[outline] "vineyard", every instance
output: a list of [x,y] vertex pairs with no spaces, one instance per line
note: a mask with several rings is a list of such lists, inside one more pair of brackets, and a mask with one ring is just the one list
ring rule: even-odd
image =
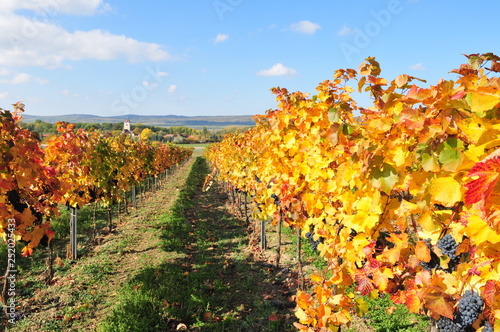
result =
[[[401,75],[390,81],[382,78],[379,63],[370,57],[357,69],[337,70],[332,79],[320,83],[314,96],[299,92],[290,93],[285,88],[273,88],[279,108],[256,117],[257,125],[247,131],[227,135],[223,141],[210,147],[206,155],[215,169],[207,182],[216,179],[252,198],[258,220],[272,220],[273,225],[284,225],[312,238],[326,263],[326,268],[311,275],[312,287],[297,291],[296,328],[303,331],[338,331],[353,320],[353,315],[363,315],[367,312],[366,296],[375,299],[387,294],[394,303],[403,304],[412,312],[430,317],[439,331],[500,331],[500,180],[500,78],[494,75],[500,71],[500,58],[490,53],[467,55],[468,62],[452,72],[458,76],[457,80],[442,80],[428,87],[419,87],[424,81],[408,75]],[[359,107],[354,99],[355,92],[354,85],[359,92],[371,94],[373,106]]]
[[[59,216],[61,205],[73,210],[74,224],[72,231],[76,240],[76,211],[93,202],[109,208],[114,204],[126,202],[127,191],[134,191],[136,186],[145,181],[157,182],[160,177],[191,156],[193,150],[170,145],[151,143],[141,140],[134,140],[126,135],[115,137],[94,131],[88,132],[82,129],[76,131],[72,124],[58,123],[59,134],[51,139],[44,148],[35,134],[20,127],[19,123],[24,106],[21,102],[14,105],[14,111],[0,110],[0,133],[2,160],[0,172],[0,233],[6,240],[9,249],[5,276],[3,280],[2,300],[4,307],[14,311],[13,301],[15,293],[14,284],[9,278],[15,278],[16,269],[15,254],[16,243],[23,243],[22,256],[27,257],[32,255],[35,248],[41,244],[50,248],[55,233],[51,228],[51,220]],[[47,284],[52,280],[52,261],[50,261],[50,272],[46,279]],[[113,226],[109,218],[109,228]],[[76,258],[76,248],[72,255]]]
[[[500,76],[500,58],[490,53],[466,55],[468,62],[452,72],[456,80],[441,80],[434,85],[405,74],[386,81],[376,58],[369,58],[356,69],[340,70],[317,87],[315,96],[274,87],[278,108],[255,117],[256,127],[226,135],[223,141],[206,147],[205,158],[193,158],[193,149],[74,128],[72,124],[58,122],[58,134],[42,145],[37,135],[19,126],[25,105],[16,102],[13,111],[0,110],[0,139],[2,158],[0,173],[0,232],[6,244],[2,297],[5,325],[16,331],[308,331],[418,331],[429,325],[429,331],[500,331]],[[358,93],[371,95],[371,107],[362,107],[354,100]],[[97,209],[107,218],[98,231],[95,219]],[[94,218],[94,226],[76,220],[79,214]],[[85,232],[86,243],[77,244],[77,232]],[[112,208],[120,213],[119,222],[113,222]],[[69,213],[70,219],[61,224],[60,215]],[[66,259],[58,257],[66,245]],[[135,199],[146,196],[139,205]]]

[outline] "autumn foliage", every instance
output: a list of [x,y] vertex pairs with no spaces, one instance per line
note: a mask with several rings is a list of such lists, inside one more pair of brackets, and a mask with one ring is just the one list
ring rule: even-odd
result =
[[97,132],[87,132],[83,129],[75,130],[72,124],[58,123],[59,135],[52,138],[43,150],[36,135],[18,126],[24,105],[17,102],[14,112],[0,110],[0,151],[2,159],[0,163],[0,237],[8,233],[8,219],[15,219],[16,228],[14,232],[16,240],[20,240],[26,244],[22,250],[23,256],[29,256],[43,238],[49,243],[55,234],[50,228],[50,219],[59,214],[59,204],[77,208],[89,203],[99,201],[107,205],[123,200],[123,192],[149,177],[154,177],[191,156],[192,150],[169,144],[160,144],[133,140],[127,135],[116,137]]
[[[273,88],[279,108],[256,118],[257,125],[248,131],[227,135],[223,141],[210,147],[207,154],[219,178],[252,195],[260,218],[283,218],[286,225],[306,232],[313,231],[316,239],[322,237],[325,241],[317,247],[329,266],[311,277],[312,290],[297,293],[297,328],[310,331],[334,330],[350,321],[352,312],[362,312],[360,295],[389,294],[394,302],[404,304],[413,312],[427,315],[437,320],[442,317],[453,319],[458,301],[468,289],[477,292],[486,304],[483,312],[473,326],[477,330],[486,320],[500,331],[500,149],[500,78],[495,76],[500,58],[492,54],[467,55],[468,63],[453,71],[457,76],[456,80],[442,80],[428,87],[418,87],[423,81],[408,75],[401,75],[390,81],[382,78],[380,66],[374,58],[369,58],[357,69],[338,70],[332,79],[320,83],[314,96],[299,92],[290,93],[286,89]],[[436,244],[448,234],[458,243],[454,257],[444,254]],[[372,96],[373,105],[365,109],[357,105],[351,86]],[[354,283],[356,293],[347,292]]]

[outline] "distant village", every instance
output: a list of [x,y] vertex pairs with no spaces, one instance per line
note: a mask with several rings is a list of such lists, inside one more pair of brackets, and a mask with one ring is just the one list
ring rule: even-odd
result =
[[[126,134],[136,139],[143,139],[152,141],[167,142],[178,144],[185,144],[215,142],[220,141],[224,135],[228,132],[234,131],[242,128],[231,127],[221,130],[208,130],[205,126],[202,130],[185,127],[161,127],[138,124],[132,124],[130,120],[126,119],[123,123],[75,123],[75,129],[81,128],[87,131],[99,131],[108,132],[112,135],[116,136]],[[33,132],[37,133],[40,140],[45,141],[52,136],[57,134],[57,125],[39,120],[28,123],[20,123],[23,127]]]

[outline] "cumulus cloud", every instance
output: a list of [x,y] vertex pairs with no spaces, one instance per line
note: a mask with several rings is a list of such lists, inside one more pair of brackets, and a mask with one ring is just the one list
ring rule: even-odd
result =
[[171,94],[175,92],[176,90],[177,92],[177,87],[178,89],[177,85],[171,84],[168,88],[168,90],[167,90],[169,94]]
[[286,67],[282,64],[281,63],[277,63],[269,69],[262,70],[257,73],[258,76],[283,76],[285,75],[292,76],[297,74],[297,71],[295,69]]
[[337,34],[340,36],[344,36],[351,35],[357,32],[356,31],[356,30],[344,24]]
[[[70,32],[57,25],[52,23],[48,20],[39,19],[37,15],[31,17],[19,15],[9,12],[4,12],[0,17],[0,31],[5,31],[0,36],[0,65],[11,66],[39,66],[51,68],[65,66],[66,62],[86,59],[103,60],[109,60],[122,58],[130,62],[172,60],[176,58],[163,49],[161,45],[153,43],[143,42],[121,35],[116,35],[103,30],[79,31]],[[93,14],[105,5],[99,0],[65,1],[57,11],[72,14],[79,9],[84,13]],[[42,0],[20,1],[7,0],[11,8],[36,10],[36,6],[43,2]]]
[[418,64],[411,65],[409,68],[413,70],[422,71],[426,70],[426,69],[423,64],[424,63],[416,63]]
[[306,34],[314,34],[317,30],[321,29],[321,26],[315,23],[308,21],[301,21],[297,23],[293,23],[290,27],[290,30]]
[[5,68],[0,68],[0,84],[22,84],[34,82],[40,84],[46,84],[49,82],[46,80],[38,77],[34,77],[26,73],[20,73],[4,67]]
[[214,41],[216,45],[217,44],[223,42],[229,39],[229,35],[227,34],[218,34],[215,39]]

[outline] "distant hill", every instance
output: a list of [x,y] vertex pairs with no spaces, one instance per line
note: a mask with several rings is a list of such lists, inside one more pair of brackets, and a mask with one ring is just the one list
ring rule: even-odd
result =
[[59,121],[63,121],[71,123],[79,123],[83,122],[90,123],[111,123],[122,122],[127,118],[131,121],[132,125],[140,123],[146,125],[165,127],[170,127],[183,126],[196,129],[200,129],[204,127],[208,129],[222,129],[226,127],[235,126],[247,127],[256,125],[251,115],[221,116],[189,116],[167,115],[143,115],[129,114],[125,115],[101,117],[101,116],[85,114],[75,114],[52,116],[44,116],[23,114],[23,121],[29,123],[38,120],[50,123],[55,123]]

